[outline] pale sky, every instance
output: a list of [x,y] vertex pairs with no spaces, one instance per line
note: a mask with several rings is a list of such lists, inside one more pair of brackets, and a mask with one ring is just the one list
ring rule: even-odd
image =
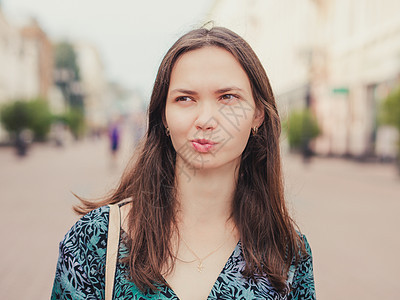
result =
[[215,0],[73,0],[0,0],[3,12],[10,23],[17,24],[30,16],[34,16],[47,34],[55,41],[66,38],[71,41],[88,41],[97,47],[104,63],[107,78],[121,83],[129,88],[140,88],[147,98],[149,96],[159,63],[165,53],[175,40],[190,29],[198,27],[207,21],[206,17]]

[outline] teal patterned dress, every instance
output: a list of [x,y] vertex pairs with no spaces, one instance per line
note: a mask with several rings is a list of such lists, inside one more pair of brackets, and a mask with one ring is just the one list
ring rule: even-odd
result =
[[[109,212],[109,206],[104,206],[90,212],[79,220],[68,232],[60,244],[60,250],[52,292],[51,299],[66,299],[81,300],[104,299],[106,250]],[[274,299],[278,300],[301,299],[315,299],[315,294],[311,250],[304,236],[308,255],[303,257],[299,265],[290,269],[288,281],[292,289],[288,295],[280,295],[272,286],[265,276],[256,280],[246,279],[240,274],[245,265],[240,240],[213,286],[207,300],[224,299]],[[137,300],[152,299],[172,299],[177,300],[179,299],[172,289],[164,285],[159,285],[159,291],[142,293],[128,278],[129,271],[126,265],[117,262],[114,292],[113,299],[133,299]],[[126,235],[122,230],[118,257],[122,258],[128,256],[128,250],[123,241]]]

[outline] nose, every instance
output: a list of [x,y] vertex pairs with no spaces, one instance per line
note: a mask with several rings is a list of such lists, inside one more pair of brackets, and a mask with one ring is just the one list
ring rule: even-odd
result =
[[217,109],[212,103],[208,103],[205,101],[200,104],[198,109],[199,109],[197,117],[195,121],[195,126],[197,130],[212,130],[216,128],[217,124],[218,123],[216,118],[215,117]]

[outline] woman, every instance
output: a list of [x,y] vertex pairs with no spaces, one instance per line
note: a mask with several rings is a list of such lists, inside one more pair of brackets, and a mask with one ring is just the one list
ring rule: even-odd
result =
[[[252,49],[243,39],[228,29],[215,27],[211,29],[200,28],[185,34],[169,49],[159,68],[150,101],[148,130],[135,164],[125,172],[118,187],[110,197],[101,203],[84,202],[77,211],[85,216],[73,226],[60,245],[60,254],[52,295],[52,299],[104,299],[104,276],[109,204],[119,203],[122,216],[122,236],[119,247],[119,258],[115,278],[114,299],[248,299],[315,299],[311,251],[305,237],[297,233],[285,207],[279,147],[280,122],[273,94],[266,73]],[[130,198],[129,204],[121,203]]]

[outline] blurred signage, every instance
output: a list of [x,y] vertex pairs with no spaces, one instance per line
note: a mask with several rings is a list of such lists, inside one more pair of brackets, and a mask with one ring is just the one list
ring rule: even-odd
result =
[[349,93],[349,89],[346,87],[336,87],[338,88],[333,88],[332,91],[334,94],[347,94]]

